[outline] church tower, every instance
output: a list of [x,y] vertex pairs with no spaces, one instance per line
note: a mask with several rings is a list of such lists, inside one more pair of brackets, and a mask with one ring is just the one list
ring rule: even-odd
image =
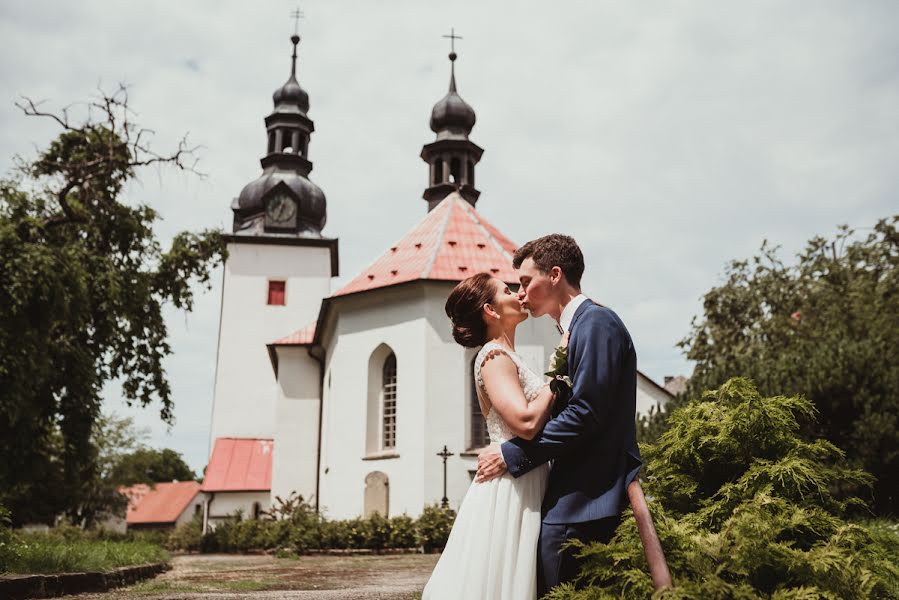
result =
[[314,123],[309,117],[309,96],[297,81],[297,46],[301,38],[295,34],[291,39],[293,46],[289,79],[273,93],[273,111],[265,118],[266,134],[265,153],[261,160],[262,174],[246,185],[232,204],[234,230],[226,236],[228,255],[224,270],[211,435],[212,441],[221,438],[272,439],[275,434],[277,388],[266,346],[298,325],[316,320],[323,299],[330,295],[330,279],[338,274],[338,241],[321,235],[327,215],[325,194],[308,178],[313,166],[309,159],[309,145]]
[[[430,128],[436,135],[436,140],[423,146],[420,157],[429,165],[429,185],[422,196],[428,203],[428,212],[432,210],[449,194],[456,191],[474,207],[481,193],[475,187],[475,165],[479,162],[484,150],[469,139],[469,135],[476,122],[476,116],[472,107],[463,100],[457,91],[454,68],[457,55],[453,49],[449,55],[451,66],[451,74],[448,93],[433,107],[430,119]],[[454,33],[450,36],[453,42],[457,39]]]

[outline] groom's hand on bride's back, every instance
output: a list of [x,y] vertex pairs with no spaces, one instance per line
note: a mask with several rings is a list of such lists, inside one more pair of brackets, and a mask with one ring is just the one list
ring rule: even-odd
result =
[[479,453],[478,458],[478,468],[475,480],[476,483],[483,483],[502,476],[507,470],[499,445],[495,444],[491,444]]

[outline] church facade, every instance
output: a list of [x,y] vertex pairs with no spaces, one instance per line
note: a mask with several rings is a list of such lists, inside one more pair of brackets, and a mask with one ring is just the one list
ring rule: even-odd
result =
[[[432,109],[430,123],[435,138],[421,149],[427,180],[421,221],[340,289],[331,290],[331,280],[338,275],[338,240],[322,234],[326,219],[326,196],[309,178],[312,166],[307,154],[314,125],[308,115],[309,97],[296,80],[297,35],[293,37],[292,76],[274,95],[274,111],[266,118],[267,144],[260,177],[247,185],[233,204],[233,232],[227,236],[229,255],[225,265],[211,433],[212,451],[203,486],[205,523],[212,525],[239,510],[246,516],[257,516],[278,497],[298,493],[330,518],[350,518],[373,513],[418,515],[426,505],[444,502],[457,509],[476,469],[477,450],[488,442],[473,385],[474,351],[455,344],[443,306],[450,291],[463,278],[484,271],[518,287],[511,261],[516,245],[476,212],[480,192],[475,185],[475,169],[484,151],[469,138],[476,121],[475,112],[458,94],[454,71],[457,55],[452,52],[449,91]],[[552,322],[544,318],[527,320],[519,326],[515,346],[529,366],[541,373],[559,337]],[[638,376],[638,411],[666,401],[671,395],[640,372]],[[445,447],[451,456],[437,456]]]

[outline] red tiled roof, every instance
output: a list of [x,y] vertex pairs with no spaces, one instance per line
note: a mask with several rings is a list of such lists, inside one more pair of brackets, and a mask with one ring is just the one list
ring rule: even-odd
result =
[[195,481],[185,481],[183,482],[157,483],[152,486],[141,484],[127,488],[122,488],[118,490],[129,498],[129,503],[126,519],[127,524],[174,523],[200,491],[200,484]]
[[129,486],[120,486],[117,490],[118,492],[126,497],[128,501],[128,508],[129,512],[133,507],[136,507],[144,496],[152,490],[151,486],[147,484],[137,484]]
[[271,489],[273,439],[239,438],[217,438],[206,471],[202,490],[211,492],[228,491],[262,491]]
[[313,343],[317,324],[315,321],[305,327],[273,342],[273,345],[283,346],[288,345],[308,345]]
[[419,279],[459,281],[480,272],[490,273],[508,283],[518,282],[511,261],[516,245],[480,216],[471,205],[456,192],[448,196],[398,242],[359,275],[333,295],[340,296],[389,286]]

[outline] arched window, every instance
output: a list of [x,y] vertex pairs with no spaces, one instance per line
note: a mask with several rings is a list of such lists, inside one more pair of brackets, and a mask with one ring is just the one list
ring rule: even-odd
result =
[[472,369],[470,378],[471,384],[469,408],[469,440],[468,447],[472,449],[487,446],[489,443],[489,436],[485,419],[482,413],[479,402],[477,392],[477,385],[473,376],[475,363],[477,356],[472,359],[471,365]]
[[382,373],[381,403],[382,407],[382,449],[393,449],[396,445],[396,412],[397,366],[395,354],[391,353],[384,362]]
[[[396,403],[397,381],[397,361],[394,349],[383,342],[375,348],[369,357],[366,408],[365,451],[367,456],[375,456],[387,450],[391,453],[396,441]],[[386,441],[392,441],[392,446],[387,444]]]

